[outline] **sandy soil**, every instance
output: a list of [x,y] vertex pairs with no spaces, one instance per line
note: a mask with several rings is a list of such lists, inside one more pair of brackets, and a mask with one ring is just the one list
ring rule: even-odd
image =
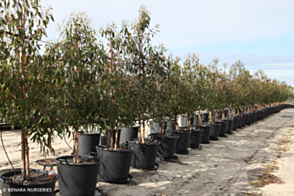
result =
[[[239,129],[227,138],[222,138],[218,141],[213,141],[209,144],[202,144],[203,150],[191,150],[189,155],[177,155],[179,158],[179,163],[174,163],[158,161],[159,167],[159,171],[144,171],[131,168],[130,173],[133,177],[134,182],[130,185],[120,185],[104,183],[97,183],[97,186],[104,191],[105,195],[197,195],[245,195],[248,193],[256,193],[264,195],[294,195],[294,170],[291,166],[294,161],[294,143],[285,144],[289,150],[283,153],[278,157],[277,146],[281,146],[279,142],[281,138],[287,137],[294,142],[294,109],[286,109],[263,120],[256,122],[250,126]],[[273,160],[276,160],[276,165],[280,168],[274,174],[279,177],[286,183],[282,184],[270,184],[259,190],[255,190],[248,182],[257,180],[260,176],[266,165],[271,164]],[[20,138],[19,130],[3,131],[4,143],[14,167],[20,167],[21,163],[19,142]],[[31,168],[41,169],[42,167],[35,163],[36,160],[41,159],[38,145],[30,142],[30,154]],[[56,137],[55,144],[56,156],[49,156],[53,158],[57,156],[66,155],[71,153],[65,142]],[[3,150],[3,148],[0,144],[0,170],[5,169],[10,167]]]

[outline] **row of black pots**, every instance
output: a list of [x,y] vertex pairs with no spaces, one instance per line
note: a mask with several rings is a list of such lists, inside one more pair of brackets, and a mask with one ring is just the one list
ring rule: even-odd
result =
[[[249,123],[250,124],[257,120],[262,119],[273,113],[277,112],[285,108],[294,107],[290,105],[281,105],[276,107],[268,107],[261,110],[247,113],[237,117],[210,125],[205,125],[197,127],[193,127],[192,132],[184,129],[177,132],[173,132],[172,136],[161,136],[158,134],[150,134],[150,138],[146,138],[149,142],[143,144],[138,142],[134,139],[128,139],[128,147],[124,146],[116,150],[112,150],[105,146],[96,145],[99,140],[99,134],[85,134],[80,136],[80,144],[79,151],[82,153],[93,152],[93,144],[96,148],[97,157],[93,156],[80,155],[80,159],[86,159],[91,161],[72,164],[71,161],[74,156],[64,156],[56,159],[58,172],[50,182],[26,185],[14,183],[11,182],[10,177],[21,172],[20,170],[13,171],[1,174],[0,178],[2,186],[2,193],[4,196],[11,195],[54,195],[55,182],[59,179],[59,188],[60,194],[64,196],[69,195],[94,195],[98,174],[100,181],[106,181],[110,182],[123,183],[129,179],[129,172],[130,166],[143,169],[145,168],[150,169],[154,168],[156,156],[167,159],[172,158],[175,152],[180,153],[187,154],[188,147],[195,148],[199,147],[200,142],[204,143],[209,142],[209,138],[217,140],[219,136],[224,136],[235,128],[239,128]],[[4,191],[13,188],[16,190],[41,189],[49,190],[49,192],[32,193],[30,192],[10,192]],[[42,173],[46,173],[46,170],[30,170]],[[82,146],[84,142],[89,143],[91,147]],[[90,141],[84,138],[93,137]]]
[[[198,114],[195,114],[197,115],[191,117],[190,119],[191,121],[191,125],[194,126],[198,125],[198,119],[199,121]],[[204,122],[208,122],[209,113],[208,112],[204,112],[202,113],[201,114],[201,121]],[[183,115],[181,117],[181,126],[187,126],[187,116]]]

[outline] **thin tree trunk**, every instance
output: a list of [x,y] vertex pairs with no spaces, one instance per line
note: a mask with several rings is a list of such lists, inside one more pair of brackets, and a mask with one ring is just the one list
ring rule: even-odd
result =
[[118,142],[118,139],[119,130],[118,125],[118,121],[116,124],[116,128],[115,139],[114,150],[117,150],[119,140]]
[[24,132],[24,137],[25,149],[26,165],[26,180],[29,181],[30,181],[30,169],[29,165],[30,167],[29,160],[29,149],[27,135],[25,131]]
[[201,126],[202,126],[202,122],[201,113],[201,109],[199,109],[198,118],[198,125]]
[[215,113],[215,121],[218,122],[219,122],[219,112],[217,110]]
[[225,119],[225,112],[223,108],[222,113],[222,119]]
[[161,129],[161,135],[164,135],[164,129],[165,121],[165,117],[164,115],[162,124]]
[[78,155],[78,132],[76,128],[74,130],[74,158],[73,162],[75,163],[79,163],[80,161]]
[[111,132],[111,139],[110,148],[113,149],[114,147],[114,141],[113,140],[114,136],[114,132],[113,127],[110,128]]
[[174,124],[174,128],[177,132],[178,131],[177,126],[178,125],[177,120],[177,114],[175,114]]
[[26,173],[27,175],[26,168],[26,159],[25,155],[26,157],[25,148],[25,136],[23,127],[21,127],[21,152],[22,164],[22,168],[23,180],[26,180],[27,178]]
[[232,109],[228,108],[228,117],[231,118],[231,110]]
[[142,134],[142,143],[145,143],[145,124],[144,120],[145,122],[143,115],[142,117],[143,123],[142,127],[143,125]]
[[191,130],[191,122],[190,113],[187,113],[187,121],[189,130]]
[[212,117],[212,113],[210,109],[208,112],[208,123],[211,124],[213,119]]
[[[138,135],[139,142],[143,141],[141,139],[141,121],[140,110],[139,113],[139,122]],[[152,128],[152,127],[151,126],[151,128]]]

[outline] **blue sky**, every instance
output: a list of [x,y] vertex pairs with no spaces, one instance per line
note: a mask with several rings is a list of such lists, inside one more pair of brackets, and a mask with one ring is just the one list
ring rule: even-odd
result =
[[264,70],[270,78],[274,78],[294,86],[294,16],[293,12],[294,4],[294,0],[180,0],[111,0],[105,1],[95,0],[41,0],[42,5],[52,5],[55,22],[49,25],[48,32],[48,38],[53,39],[57,38],[56,24],[64,18],[65,18],[73,11],[85,11],[92,19],[95,28],[97,29],[112,22],[119,26],[123,20],[131,22],[138,16],[138,9],[143,3],[151,13],[153,27],[156,23],[160,25],[160,32],[154,37],[153,44],[163,43],[168,48],[170,52],[183,58],[189,53],[196,52],[200,57],[200,61],[204,63],[210,63],[216,57],[220,59],[220,66],[224,63],[230,65],[238,60],[242,61],[247,69],[253,72],[260,69]]

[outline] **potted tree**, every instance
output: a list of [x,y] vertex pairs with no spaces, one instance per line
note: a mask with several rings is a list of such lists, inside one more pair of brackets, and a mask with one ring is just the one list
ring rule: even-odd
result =
[[219,101],[220,101],[219,97],[219,93],[220,89],[217,88],[217,73],[218,75],[217,67],[218,59],[214,59],[213,64],[208,66],[209,72],[207,81],[209,86],[209,90],[207,91],[208,95],[206,101],[207,99],[207,110],[209,113],[209,117],[208,124],[211,125],[210,140],[218,140],[218,137],[222,124],[218,123],[216,123],[216,118],[214,110],[216,109],[220,109],[220,105]]
[[59,190],[61,195],[93,195],[95,191],[98,172],[100,164],[100,159],[94,156],[83,155],[79,155],[79,134],[83,134],[84,130],[82,126],[91,127],[95,125],[97,117],[106,109],[103,106],[103,91],[100,86],[103,74],[103,66],[107,58],[102,45],[98,43],[95,31],[91,26],[89,19],[85,13],[73,13],[60,25],[61,35],[61,40],[51,47],[58,54],[62,60],[58,62],[57,67],[63,67],[62,77],[66,80],[65,85],[62,90],[65,92],[62,99],[65,100],[65,106],[60,112],[64,115],[66,119],[65,123],[67,136],[73,135],[73,155],[69,156],[56,157],[58,173],[60,175],[59,182]]
[[194,53],[192,56],[188,56],[184,64],[189,65],[189,64],[193,65],[193,70],[190,71],[193,72],[194,84],[194,89],[193,87],[194,94],[197,94],[197,97],[194,102],[197,102],[193,104],[195,104],[196,108],[194,111],[198,109],[198,126],[195,127],[203,130],[203,132],[201,138],[201,142],[204,143],[209,143],[210,134],[211,126],[206,124],[202,125],[201,110],[207,108],[208,101],[207,103],[207,101],[209,94],[210,89],[210,85],[208,81],[209,75],[209,71],[207,67],[202,64],[199,63],[199,59]]
[[[189,127],[179,127],[177,122],[178,118],[178,114],[182,113],[188,110],[191,111],[191,107],[186,107],[187,105],[186,103],[190,101],[190,104],[193,98],[191,85],[188,84],[187,80],[184,79],[181,73],[182,72],[181,68],[179,64],[179,57],[174,60],[171,58],[169,67],[168,72],[168,76],[165,80],[165,86],[166,90],[162,92],[166,95],[168,95],[168,99],[165,100],[166,105],[166,109],[170,115],[172,113],[173,123],[171,120],[172,125],[169,129],[170,133],[178,137],[175,152],[178,154],[189,154],[188,148],[190,147],[190,140],[192,131],[191,122],[189,120]],[[188,111],[188,119],[191,119]],[[192,96],[186,96],[190,94]]]
[[21,127],[21,147],[22,169],[1,174],[0,179],[2,181],[2,195],[16,195],[20,193],[16,192],[5,192],[3,190],[8,188],[12,189],[14,188],[22,190],[22,195],[54,195],[54,191],[55,183],[58,178],[58,174],[53,174],[49,176],[45,170],[30,169],[29,152],[29,140],[36,142],[40,145],[40,151],[46,154],[54,151],[52,145],[54,134],[61,136],[63,129],[62,121],[64,120],[63,115],[55,108],[62,108],[64,102],[62,99],[63,94],[61,89],[64,85],[64,80],[62,77],[62,68],[55,66],[56,59],[51,50],[42,55],[40,49],[40,41],[46,34],[46,28],[49,22],[53,20],[53,16],[50,12],[50,7],[41,13],[39,1],[5,1],[0,2],[2,18],[0,21],[0,39],[1,43],[0,56],[0,65],[1,63],[0,76],[1,83],[0,92],[0,113],[7,123],[13,127],[17,125]]

